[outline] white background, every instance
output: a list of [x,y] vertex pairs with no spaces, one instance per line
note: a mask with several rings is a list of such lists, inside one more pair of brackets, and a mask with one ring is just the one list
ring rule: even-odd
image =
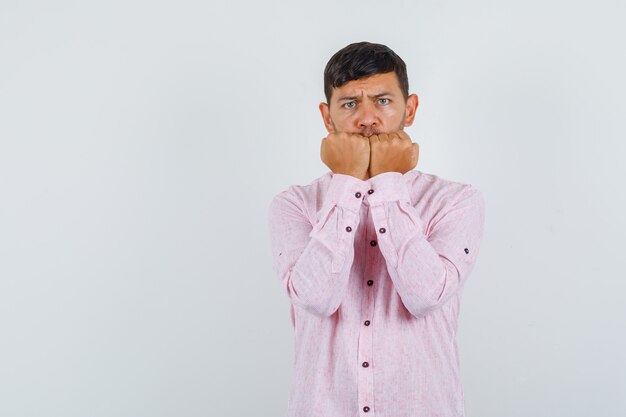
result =
[[109,1],[105,2],[1,0],[0,7],[0,416],[20,416],[284,416],[293,362],[293,338],[287,298],[271,268],[266,209],[273,195],[293,184],[306,184],[328,171],[319,158],[319,142],[326,133],[316,106],[323,100],[322,70],[332,54],[349,43],[364,40],[390,45],[408,64],[410,89],[421,98],[415,123],[407,132],[420,144],[419,170],[476,186],[486,196],[486,223],[481,254],[464,291],[458,341],[468,417],[626,416],[626,350],[624,178],[625,104],[624,5],[617,1],[335,1],[295,2]]

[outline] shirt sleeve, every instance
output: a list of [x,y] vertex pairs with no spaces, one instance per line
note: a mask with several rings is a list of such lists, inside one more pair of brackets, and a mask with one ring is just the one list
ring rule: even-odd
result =
[[466,185],[450,203],[446,206],[433,225],[430,225],[428,235],[424,234],[423,223],[416,208],[411,204],[408,186],[399,172],[387,172],[375,176],[368,180],[374,192],[368,199],[380,249],[386,263],[389,274],[399,295],[408,311],[415,317],[420,317],[439,307],[462,288],[476,261],[483,232],[485,204],[482,192],[470,185]]
[[360,219],[360,210],[365,194],[369,187],[367,182],[346,174],[333,174],[322,207],[316,214],[316,221],[314,225],[305,214],[303,198],[292,192],[283,192],[274,197],[269,208],[269,223],[273,268],[292,303],[317,316],[328,317],[337,310],[345,294],[354,256],[354,238]]

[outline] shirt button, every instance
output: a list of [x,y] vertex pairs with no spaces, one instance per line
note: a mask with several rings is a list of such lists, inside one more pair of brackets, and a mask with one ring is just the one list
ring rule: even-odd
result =
[[368,286],[372,286],[374,282],[372,281],[374,280],[368,280],[367,282]]
[[374,191],[375,190],[372,189],[368,190],[368,194],[372,194]]
[[361,198],[362,194],[359,192],[358,191],[355,195],[356,198]]
[[366,368],[370,365],[369,364],[368,362],[363,362],[362,366]]
[[467,255],[469,253],[469,249],[467,248],[464,249],[464,250]]
[[386,229],[384,228],[380,228],[379,231],[381,234],[386,232]]
[[370,408],[368,406],[364,406],[366,407],[363,407],[363,411],[365,412],[369,412]]
[[347,226],[346,229],[347,232],[351,232],[352,230],[353,229],[349,226]]
[[367,326],[371,325],[370,324],[370,321],[368,320],[367,320],[363,323]]
[[377,244],[376,240],[372,240],[370,243],[371,246],[376,246]]

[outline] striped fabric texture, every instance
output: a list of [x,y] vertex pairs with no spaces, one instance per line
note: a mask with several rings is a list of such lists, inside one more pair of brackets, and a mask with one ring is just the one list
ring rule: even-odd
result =
[[404,173],[386,172],[364,181],[351,176],[329,172],[305,186],[293,185],[276,195],[270,203],[268,216],[273,268],[281,286],[291,302],[290,313],[295,336],[295,362],[286,413],[290,417],[464,417],[465,409],[456,336],[462,289],[476,261],[483,232],[485,205],[482,193],[472,185],[451,181],[417,170]]

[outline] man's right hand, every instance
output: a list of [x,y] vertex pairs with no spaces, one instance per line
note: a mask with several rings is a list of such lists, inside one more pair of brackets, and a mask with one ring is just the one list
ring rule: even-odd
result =
[[363,180],[368,180],[368,171],[370,156],[370,144],[368,138],[359,134],[343,132],[335,132],[322,139],[321,145],[320,156],[323,163],[334,173],[350,175]]

